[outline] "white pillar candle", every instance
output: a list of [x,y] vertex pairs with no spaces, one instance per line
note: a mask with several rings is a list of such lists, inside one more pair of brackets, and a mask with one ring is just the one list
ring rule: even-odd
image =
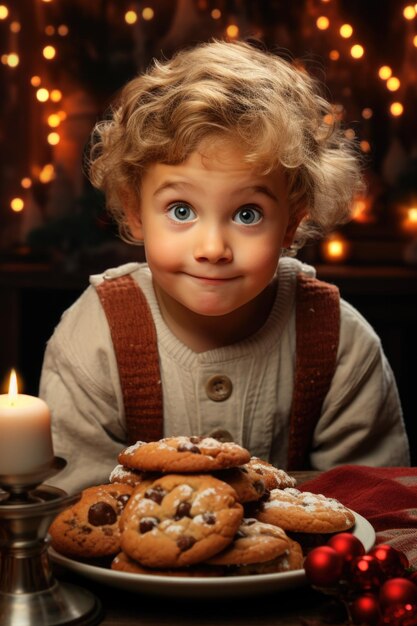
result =
[[41,399],[36,397],[18,393],[16,375],[13,370],[10,378],[9,393],[0,395],[0,475],[8,475],[27,474],[52,461],[54,456],[52,444],[50,411],[46,403]]

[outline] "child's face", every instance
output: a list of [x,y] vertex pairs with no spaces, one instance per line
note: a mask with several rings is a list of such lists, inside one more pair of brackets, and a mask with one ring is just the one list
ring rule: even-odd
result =
[[218,316],[230,314],[255,299],[269,284],[276,271],[281,248],[290,244],[297,224],[290,225],[284,172],[280,170],[262,176],[245,162],[241,151],[229,143],[215,139],[207,142],[180,165],[151,164],[142,180],[140,209],[130,212],[130,226],[134,236],[144,241],[147,259],[157,292],[164,300],[165,306],[180,306],[203,316]]

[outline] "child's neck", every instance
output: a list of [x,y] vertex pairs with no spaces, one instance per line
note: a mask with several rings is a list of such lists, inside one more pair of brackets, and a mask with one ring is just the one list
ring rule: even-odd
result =
[[200,353],[238,342],[252,335],[260,329],[266,321],[272,308],[276,292],[276,285],[274,281],[252,301],[229,314],[220,316],[205,316],[197,314],[169,298],[166,293],[162,292],[155,285],[155,290],[163,319],[171,331],[179,340],[196,353]]

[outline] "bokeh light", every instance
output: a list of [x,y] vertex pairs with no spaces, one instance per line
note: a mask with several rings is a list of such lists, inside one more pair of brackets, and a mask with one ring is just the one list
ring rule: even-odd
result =
[[350,52],[351,56],[355,59],[359,59],[363,57],[365,52],[365,51],[363,46],[359,44],[356,44],[351,47]]
[[16,197],[12,199],[10,203],[10,207],[14,212],[18,212],[22,211],[24,207],[24,203],[23,199],[19,197]]
[[329,28],[330,24],[330,20],[325,16],[319,16],[316,21],[316,25],[319,30],[325,30]]

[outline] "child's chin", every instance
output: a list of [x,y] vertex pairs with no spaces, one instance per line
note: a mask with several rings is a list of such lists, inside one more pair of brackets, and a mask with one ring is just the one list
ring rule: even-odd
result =
[[196,314],[207,317],[211,317],[215,318],[216,317],[220,318],[234,313],[239,307],[223,307],[217,306],[219,307],[197,307],[194,311]]

